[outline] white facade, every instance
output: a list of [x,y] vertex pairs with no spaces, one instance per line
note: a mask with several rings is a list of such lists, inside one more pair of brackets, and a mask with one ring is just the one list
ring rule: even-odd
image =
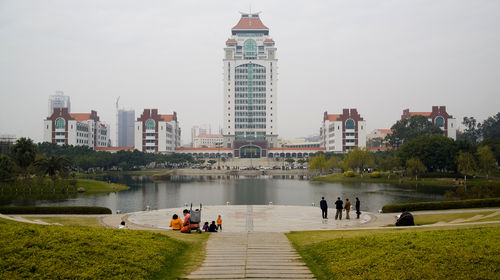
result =
[[344,153],[356,147],[362,148],[366,146],[367,131],[366,122],[358,113],[356,109],[344,109],[342,114],[337,114],[331,115],[326,112],[324,114],[324,119],[320,131],[321,143],[327,152],[331,152]]
[[205,135],[200,135],[194,138],[193,147],[198,148],[209,148],[222,147],[223,145],[223,135],[217,134],[203,134]]
[[141,117],[135,121],[134,144],[135,149],[145,152],[152,152],[171,153],[175,151],[175,149],[181,146],[181,132],[175,111],[173,115],[159,115],[156,109],[145,109]]
[[58,144],[59,145],[65,145],[97,147],[107,147],[109,143],[109,125],[106,124],[100,121],[95,111],[93,111],[89,114],[68,114],[67,108],[55,108],[52,115],[44,121],[44,141]]
[[48,107],[48,116],[51,116],[54,108],[67,108],[69,113],[71,112],[70,96],[65,96],[63,91],[57,91],[55,92],[56,93],[55,95],[51,95],[49,96]]
[[211,134],[211,126],[208,124],[204,124],[200,125],[196,125],[191,128],[191,146],[195,147],[194,146],[194,141],[197,136],[202,135]]
[[227,138],[225,146],[231,147],[231,140],[267,140],[271,147],[276,145],[278,132],[277,125],[277,64],[275,43],[269,36],[269,29],[262,24],[258,14],[248,14],[242,13],[241,19],[233,29],[231,38],[226,41],[225,56],[223,60],[224,76],[224,116],[223,135]]

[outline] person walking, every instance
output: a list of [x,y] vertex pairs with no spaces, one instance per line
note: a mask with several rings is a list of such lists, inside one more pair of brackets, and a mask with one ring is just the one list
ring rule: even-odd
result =
[[345,206],[344,208],[346,212],[346,219],[350,219],[349,213],[351,208],[351,204],[348,198],[346,198]]
[[335,220],[339,219],[340,221],[342,218],[343,202],[340,198],[339,196],[336,202],[335,201],[336,207],[336,211]]
[[320,202],[320,207],[322,211],[322,218],[324,219],[328,219],[327,216],[328,207],[327,202],[323,196]]
[[360,211],[360,201],[358,197],[356,197],[355,207],[357,216],[357,219],[361,218],[360,217],[361,212]]

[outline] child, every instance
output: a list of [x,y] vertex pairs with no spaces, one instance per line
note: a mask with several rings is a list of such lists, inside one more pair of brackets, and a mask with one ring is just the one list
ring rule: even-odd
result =
[[209,228],[209,223],[207,222],[205,222],[203,228],[202,229],[206,232],[208,232]]
[[219,229],[219,231],[222,231],[222,222],[221,215],[218,215],[217,224],[217,229]]
[[215,225],[215,221],[212,221],[212,223],[209,227],[209,230],[207,231],[212,232],[217,232],[217,226]]
[[125,221],[121,221],[120,226],[119,224],[119,229],[125,229],[126,227]]
[[181,229],[183,224],[181,219],[179,218],[177,214],[174,214],[172,217],[172,219],[169,226],[170,228],[171,226],[172,230],[179,230]]

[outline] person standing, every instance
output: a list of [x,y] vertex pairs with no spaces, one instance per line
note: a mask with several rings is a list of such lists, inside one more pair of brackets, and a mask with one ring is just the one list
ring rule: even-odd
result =
[[336,202],[335,201],[336,207],[336,213],[335,218],[337,221],[337,219],[341,220],[342,218],[343,202],[340,198],[339,196]]
[[222,222],[221,215],[218,215],[217,224],[217,229],[222,232]]
[[355,207],[357,216],[357,219],[361,218],[360,217],[361,212],[360,211],[360,201],[358,197],[356,197]]
[[346,213],[346,219],[350,219],[349,213],[351,208],[351,204],[348,198],[346,198],[346,201],[344,209],[345,209]]
[[328,219],[327,216],[328,207],[327,202],[323,196],[320,202],[320,207],[322,211],[322,218],[324,219]]

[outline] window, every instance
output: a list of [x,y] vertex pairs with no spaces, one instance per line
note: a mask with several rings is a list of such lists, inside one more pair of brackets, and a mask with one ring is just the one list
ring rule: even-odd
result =
[[434,120],[436,126],[441,128],[444,127],[444,118],[440,116],[439,116],[435,118],[435,122]]
[[249,39],[244,42],[244,55],[246,59],[256,57],[256,51],[257,47],[256,45],[256,41],[252,39]]
[[65,120],[62,118],[57,118],[55,122],[56,128],[57,129],[65,129]]
[[352,119],[348,119],[345,124],[345,128],[348,129],[354,129],[354,121]]
[[148,119],[146,122],[146,130],[155,130],[155,121],[152,119]]

